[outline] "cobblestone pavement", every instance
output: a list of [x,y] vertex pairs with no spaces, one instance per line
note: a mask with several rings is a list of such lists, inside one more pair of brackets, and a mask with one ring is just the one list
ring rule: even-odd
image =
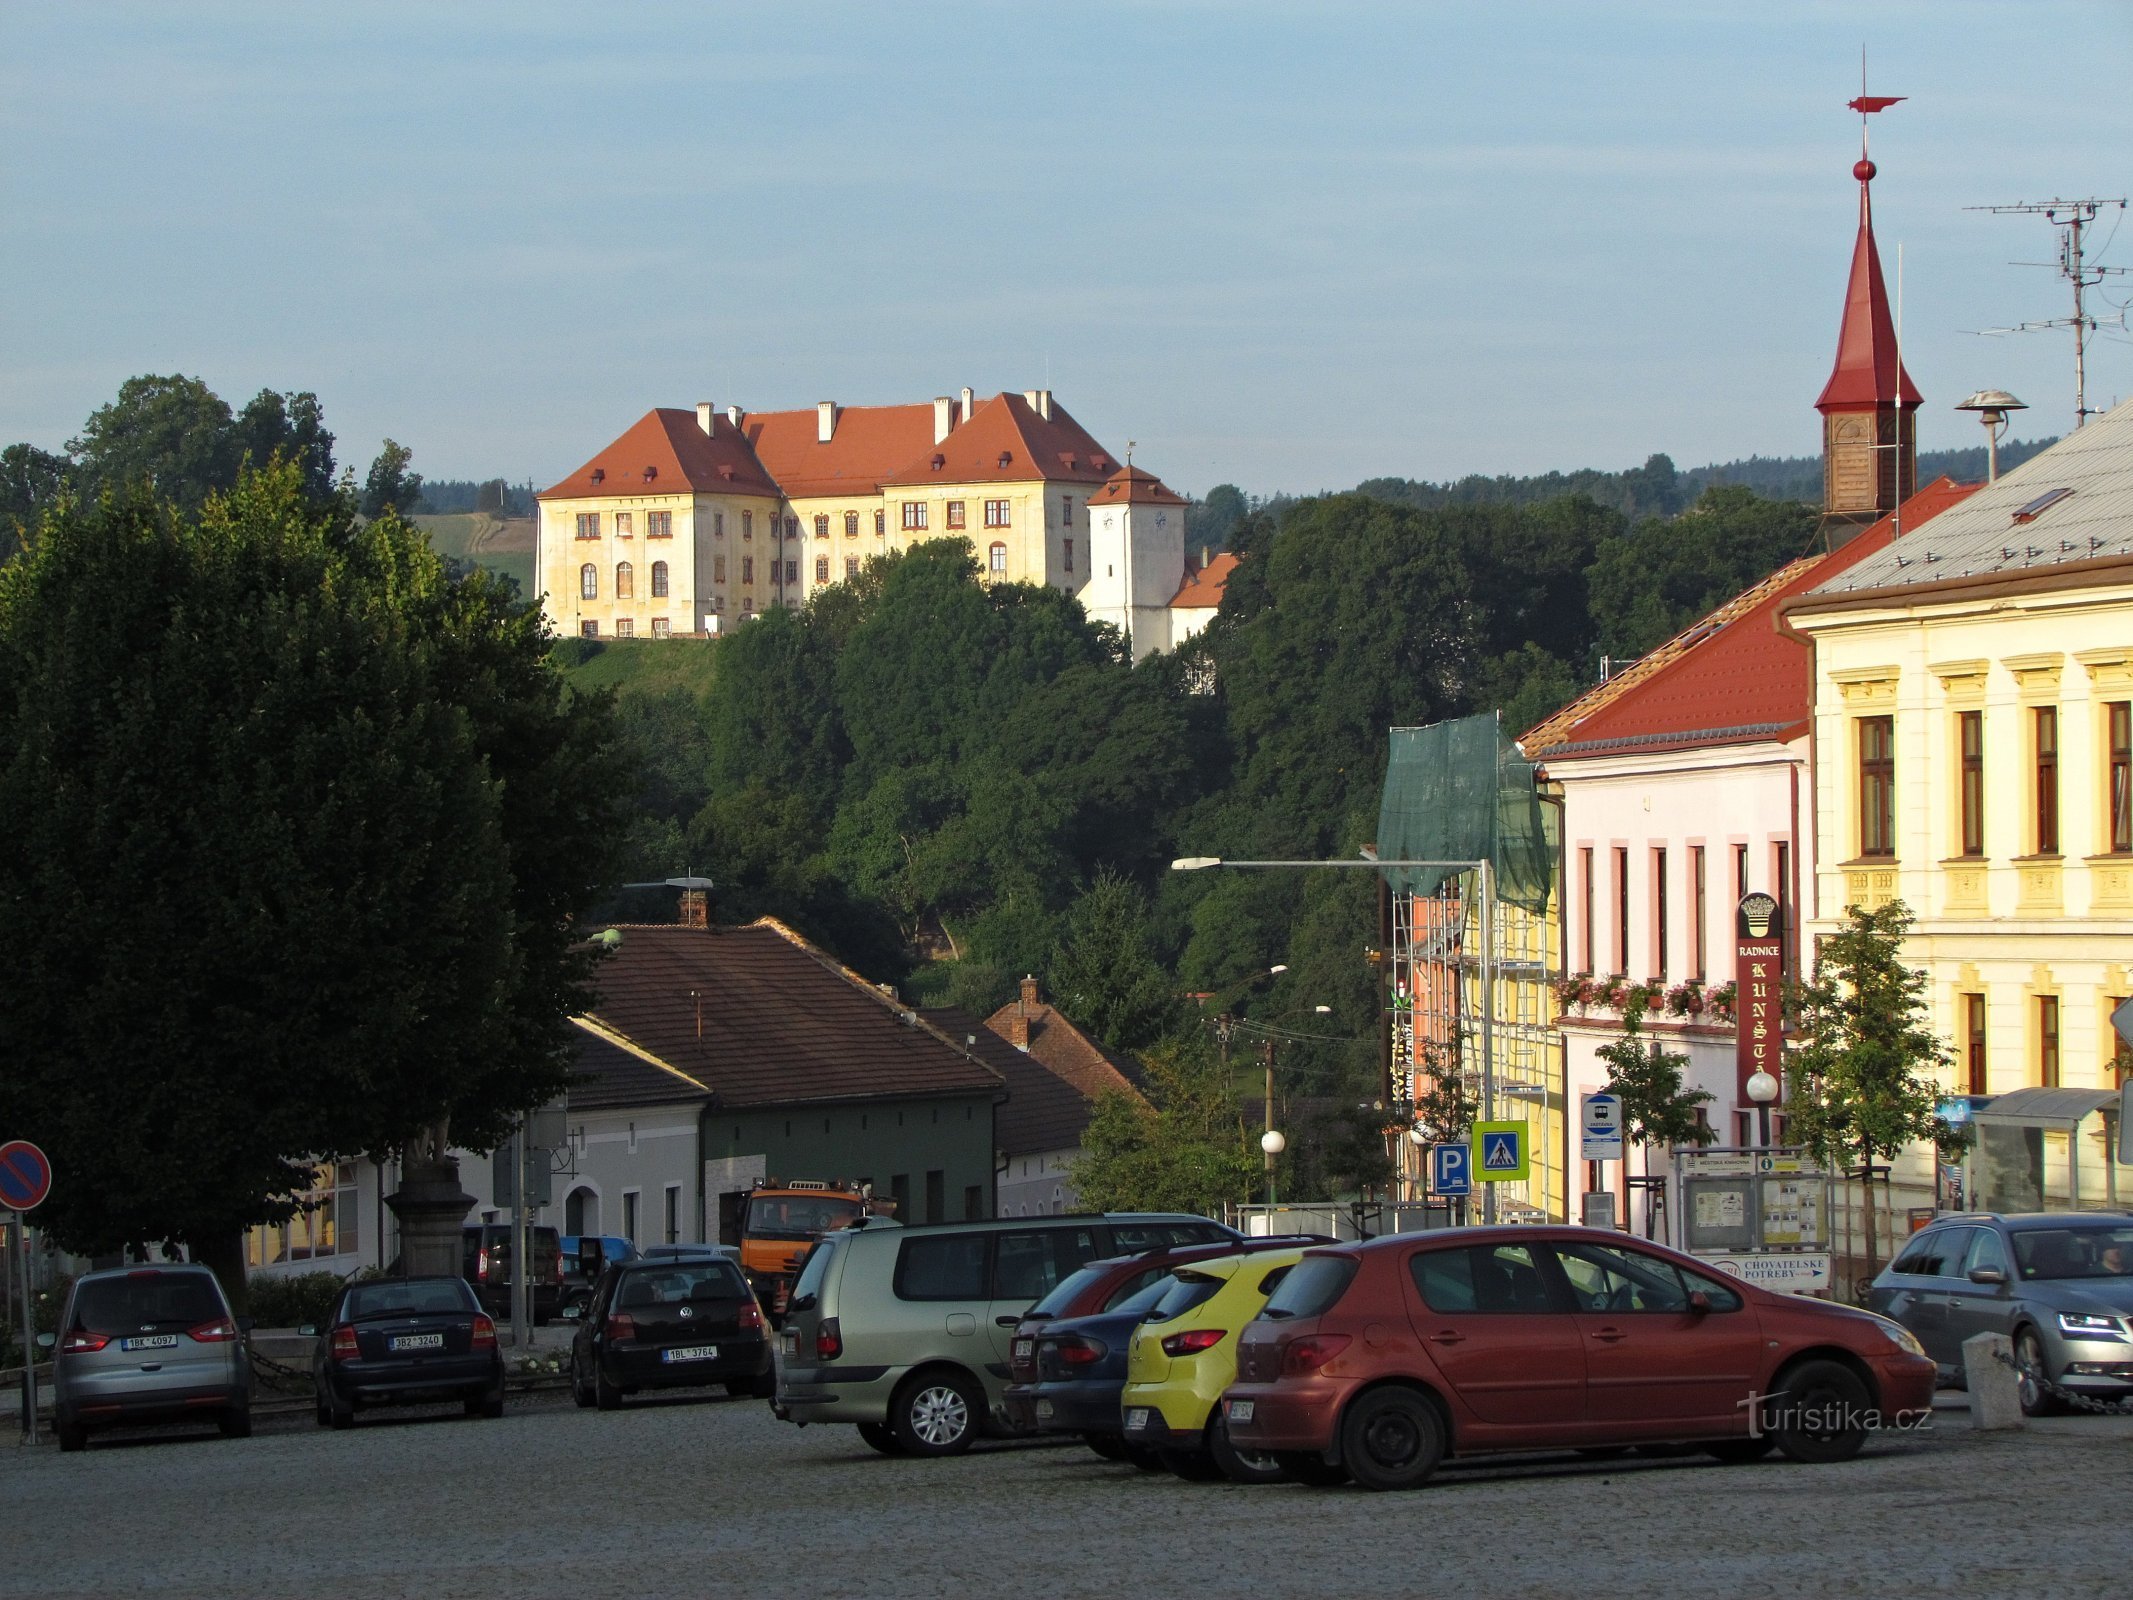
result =
[[100,1443],[85,1454],[0,1448],[0,1595],[439,1596],[561,1595],[1052,1596],[1556,1596],[2053,1595],[2120,1593],[2133,1566],[2133,1520],[2125,1516],[2129,1430],[2123,1419],[2065,1418],[2021,1434],[1970,1434],[1958,1410],[1928,1432],[1882,1438],[1853,1464],[1721,1466],[1693,1457],[1595,1462],[1564,1456],[1450,1471],[1418,1494],[1193,1485],[1101,1462],[1079,1446],[994,1445],[949,1462],[882,1459],[846,1428],[780,1425],[760,1402],[657,1399],[608,1415],[545,1399],[518,1401],[502,1422],[399,1412],[334,1435],[297,1416],[275,1419],[247,1442],[193,1434]]

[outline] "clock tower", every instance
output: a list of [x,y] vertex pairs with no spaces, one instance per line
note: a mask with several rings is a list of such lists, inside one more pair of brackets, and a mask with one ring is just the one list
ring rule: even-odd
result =
[[1923,401],[1901,364],[1898,339],[1872,229],[1870,185],[1878,169],[1863,153],[1853,170],[1859,185],[1859,222],[1834,368],[1816,404],[1823,417],[1824,465],[1824,537],[1832,550],[1893,510],[1916,489],[1915,412]]

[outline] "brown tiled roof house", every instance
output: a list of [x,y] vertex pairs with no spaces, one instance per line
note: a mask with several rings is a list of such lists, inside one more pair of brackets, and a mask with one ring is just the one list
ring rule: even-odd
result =
[[1130,1059],[1104,1050],[1050,1004],[1040,1001],[1035,978],[1024,978],[1017,998],[988,1017],[984,1026],[998,1043],[983,1059],[1006,1075],[1011,1096],[999,1115],[997,1136],[1001,1159],[998,1187],[999,1215],[1055,1214],[1077,1209],[1077,1197],[1067,1171],[1077,1156],[1098,1095],[1110,1090],[1141,1098],[1140,1071]]

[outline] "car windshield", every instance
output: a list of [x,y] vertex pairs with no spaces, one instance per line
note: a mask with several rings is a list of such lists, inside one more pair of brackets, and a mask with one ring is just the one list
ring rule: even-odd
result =
[[1160,1276],[1129,1295],[1114,1302],[1106,1308],[1106,1314],[1129,1314],[1144,1317],[1158,1306],[1172,1285],[1172,1280],[1167,1276]]
[[171,1273],[151,1270],[121,1278],[106,1278],[83,1283],[77,1291],[74,1325],[89,1331],[109,1335],[187,1329],[223,1317],[225,1311],[211,1279],[199,1272]]
[[1271,1320],[1316,1316],[1331,1308],[1356,1274],[1359,1264],[1353,1256],[1306,1256],[1276,1286],[1261,1314]]
[[632,1271],[624,1275],[616,1296],[616,1309],[630,1311],[695,1301],[740,1299],[747,1293],[737,1271],[722,1260],[700,1263],[673,1263],[652,1269]]
[[749,1234],[756,1237],[802,1239],[849,1225],[863,1213],[859,1201],[815,1195],[762,1195],[754,1198],[749,1204],[746,1227]]
[[1031,1318],[1057,1318],[1066,1314],[1066,1308],[1108,1273],[1114,1262],[1085,1265],[1059,1281],[1024,1317]]
[[1161,1284],[1163,1291],[1146,1320],[1156,1322],[1170,1321],[1182,1316],[1212,1298],[1222,1286],[1224,1279],[1197,1273],[1180,1272]]
[[2015,1230],[2011,1235],[2016,1258],[2023,1278],[2054,1280],[2133,1277],[2133,1225],[2119,1223]]
[[385,1281],[354,1286],[348,1292],[342,1319],[349,1322],[398,1316],[459,1313],[473,1310],[469,1292],[461,1280],[439,1280],[423,1281]]

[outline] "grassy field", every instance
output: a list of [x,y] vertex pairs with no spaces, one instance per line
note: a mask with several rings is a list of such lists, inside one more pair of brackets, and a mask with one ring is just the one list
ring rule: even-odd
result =
[[516,581],[521,595],[533,595],[535,523],[531,518],[502,519],[487,513],[416,515],[411,520],[428,534],[432,546],[439,554],[473,562]]
[[553,656],[571,684],[585,689],[614,688],[627,697],[681,688],[700,700],[710,690],[718,647],[704,640],[585,640],[572,638],[558,641]]

